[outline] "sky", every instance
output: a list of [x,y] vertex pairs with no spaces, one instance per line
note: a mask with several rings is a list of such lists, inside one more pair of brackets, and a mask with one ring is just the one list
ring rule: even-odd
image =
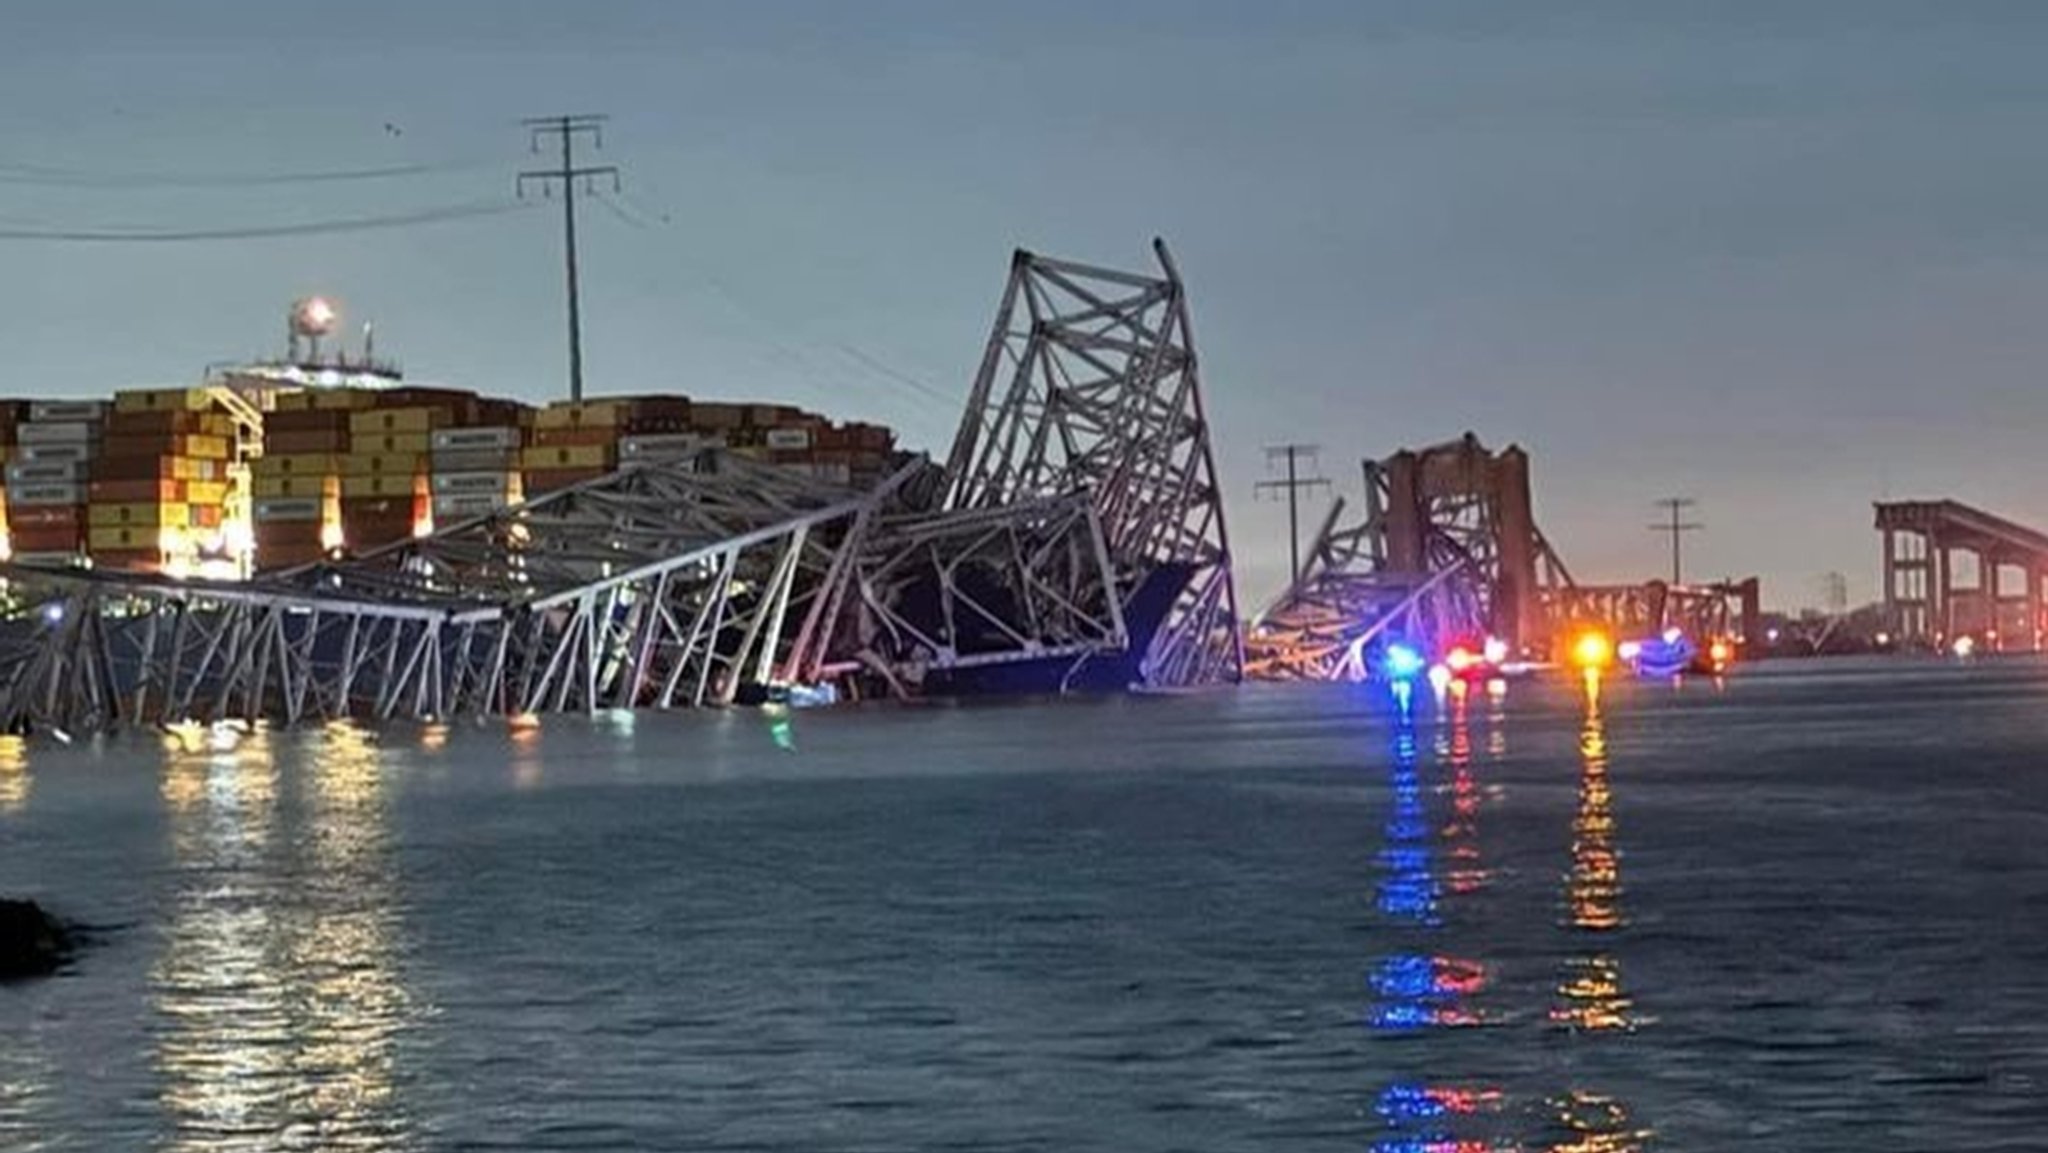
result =
[[[6,233],[119,227],[209,231],[508,203],[528,151],[520,118],[566,112],[610,114],[601,157],[622,169],[622,194],[587,205],[582,236],[588,390],[771,399],[896,426],[911,447],[947,447],[1015,246],[1113,267],[1145,268],[1153,235],[1168,239],[1187,283],[1244,600],[1256,606],[1285,581],[1285,508],[1253,499],[1272,443],[1315,443],[1323,473],[1357,506],[1360,459],[1475,433],[1532,453],[1538,522],[1582,582],[1640,581],[1665,570],[1668,546],[1647,528],[1663,495],[1696,497],[1688,576],[1762,576],[1769,606],[1819,604],[1824,573],[1843,572],[1857,601],[1877,595],[1873,499],[1952,496],[2048,528],[2048,394],[2038,375],[2048,351],[2048,5],[1971,3],[1171,2],[990,4],[584,0],[72,3],[9,6],[0,66],[0,393],[60,397],[194,381],[208,364],[279,352],[291,299],[329,293],[417,378],[542,402],[566,389],[559,219],[553,203],[428,226],[330,236],[149,244],[8,239]],[[421,170],[386,180],[265,184],[264,176],[385,166]]]

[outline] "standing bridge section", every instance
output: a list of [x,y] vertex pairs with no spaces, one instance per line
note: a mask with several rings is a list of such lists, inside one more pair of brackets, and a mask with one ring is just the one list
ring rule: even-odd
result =
[[1638,585],[1586,585],[1578,583],[1535,521],[1528,454],[1514,445],[1496,452],[1469,433],[1457,440],[1363,462],[1365,506],[1359,521],[1345,525],[1343,501],[1334,502],[1316,537],[1301,575],[1257,620],[1247,645],[1247,675],[1270,680],[1357,680],[1370,675],[1367,655],[1379,641],[1396,638],[1432,652],[1497,637],[1515,654],[1543,660],[1588,627],[1623,636],[1650,636],[1674,626],[1695,637],[1733,637],[1752,644],[1760,622],[1757,580],[1674,586],[1657,580]]
[[1940,647],[1966,635],[1994,649],[2033,650],[2041,648],[2048,621],[2044,621],[2043,579],[2048,576],[2048,534],[1951,499],[1877,502],[1874,523],[1882,538],[1882,604],[1899,643]]

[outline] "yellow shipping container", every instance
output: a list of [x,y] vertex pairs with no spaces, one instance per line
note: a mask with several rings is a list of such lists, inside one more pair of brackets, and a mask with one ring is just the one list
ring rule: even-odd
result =
[[185,457],[171,457],[170,479],[185,481],[212,480],[224,475],[224,466],[220,461]]
[[422,495],[425,491],[425,477],[406,475],[349,475],[342,479],[342,497],[347,498],[378,497],[412,497]]
[[425,433],[448,422],[449,410],[431,407],[407,407],[403,408],[369,409],[352,413],[350,419],[350,431],[355,434],[394,433]]
[[384,451],[369,451],[346,454],[339,457],[339,472],[345,475],[411,476],[425,472],[426,454],[416,452]]
[[615,460],[616,445],[580,445],[576,446],[531,446],[521,452],[522,469],[597,468],[609,467]]
[[224,482],[197,481],[199,482],[188,482],[186,490],[187,503],[194,505],[219,505],[225,501],[229,486]]
[[430,432],[419,432],[382,434],[360,433],[352,435],[350,439],[351,452],[358,455],[377,454],[409,454],[423,457],[430,449]]
[[183,438],[185,453],[191,457],[206,459],[223,460],[229,456],[230,444],[228,438],[216,435],[193,434]]
[[177,550],[185,535],[179,528],[148,526],[111,527],[90,527],[87,536],[89,550],[161,549],[165,551]]
[[[302,475],[288,476],[258,476],[251,478],[252,495],[258,498],[307,497],[333,496],[339,492],[339,478],[334,475]],[[202,500],[198,494],[200,490],[196,484],[188,488],[188,495],[193,503],[218,503]],[[216,486],[221,492],[225,491],[225,484]]]
[[579,403],[554,403],[540,410],[533,417],[533,427],[540,429],[563,429],[585,427],[611,427],[621,423],[626,413],[626,407],[623,403],[598,401]]
[[308,474],[320,475],[337,471],[337,453],[297,453],[267,455],[251,461],[251,472],[254,477]]
[[184,411],[203,412],[211,406],[212,400],[207,390],[199,388],[178,389],[142,389],[118,391],[114,394],[114,408],[119,413],[140,413],[170,411]]
[[88,505],[88,525],[92,527],[133,526],[164,527],[188,525],[190,516],[189,506],[183,502],[163,502],[159,503],[93,503]]

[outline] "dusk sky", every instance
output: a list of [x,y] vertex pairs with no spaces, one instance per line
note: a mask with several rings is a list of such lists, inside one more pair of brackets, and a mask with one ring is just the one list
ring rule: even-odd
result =
[[[2048,132],[2048,6],[2031,4],[1094,3],[737,3],[611,2],[89,3],[10,5],[0,37],[0,231],[244,228],[512,201],[512,172],[529,162],[521,116],[609,112],[604,161],[624,169],[625,197],[585,215],[586,363],[591,390],[776,400],[895,425],[914,448],[947,445],[1015,246],[1112,266],[1146,267],[1150,237],[1165,236],[1187,278],[1247,608],[1262,602],[1285,577],[1284,509],[1251,499],[1271,442],[1320,443],[1323,469],[1355,503],[1359,458],[1475,432],[1532,452],[1539,523],[1582,581],[1642,580],[1664,570],[1666,545],[1644,528],[1667,493],[1699,498],[1689,569],[1698,576],[1761,574],[1771,606],[1818,603],[1821,573],[1843,571],[1857,600],[1876,595],[1873,498],[1948,495],[2048,528]],[[8,395],[80,396],[194,380],[208,363],[277,352],[292,298],[330,292],[417,378],[542,402],[565,389],[559,220],[547,201],[531,211],[357,235],[161,244],[0,240],[0,340]],[[414,164],[433,171],[381,181],[258,183],[276,174]]]

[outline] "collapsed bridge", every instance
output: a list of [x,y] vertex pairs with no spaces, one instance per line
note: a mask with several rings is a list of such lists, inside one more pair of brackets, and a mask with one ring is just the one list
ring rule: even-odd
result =
[[1370,675],[1369,656],[1375,644],[1396,638],[1438,653],[1454,644],[1496,637],[1513,654],[1542,661],[1584,628],[1644,637],[1674,626],[1692,636],[1753,639],[1761,624],[1757,580],[1703,584],[1588,585],[1577,582],[1534,519],[1528,455],[1517,446],[1491,451],[1470,432],[1458,440],[1363,462],[1364,510],[1358,521],[1346,524],[1344,501],[1334,501],[1311,546],[1300,577],[1277,597],[1255,623],[1247,642],[1246,676],[1268,680],[1358,680]]
[[1236,594],[1184,286],[1165,246],[1155,241],[1156,273],[1128,273],[1018,252],[948,458],[901,457],[880,483],[862,489],[760,463],[713,444],[647,462],[353,557],[330,559],[240,583],[0,564],[7,618],[0,625],[0,727],[80,730],[218,719],[430,718],[735,703],[799,684],[892,694],[1188,686],[1237,679],[1245,665]]

